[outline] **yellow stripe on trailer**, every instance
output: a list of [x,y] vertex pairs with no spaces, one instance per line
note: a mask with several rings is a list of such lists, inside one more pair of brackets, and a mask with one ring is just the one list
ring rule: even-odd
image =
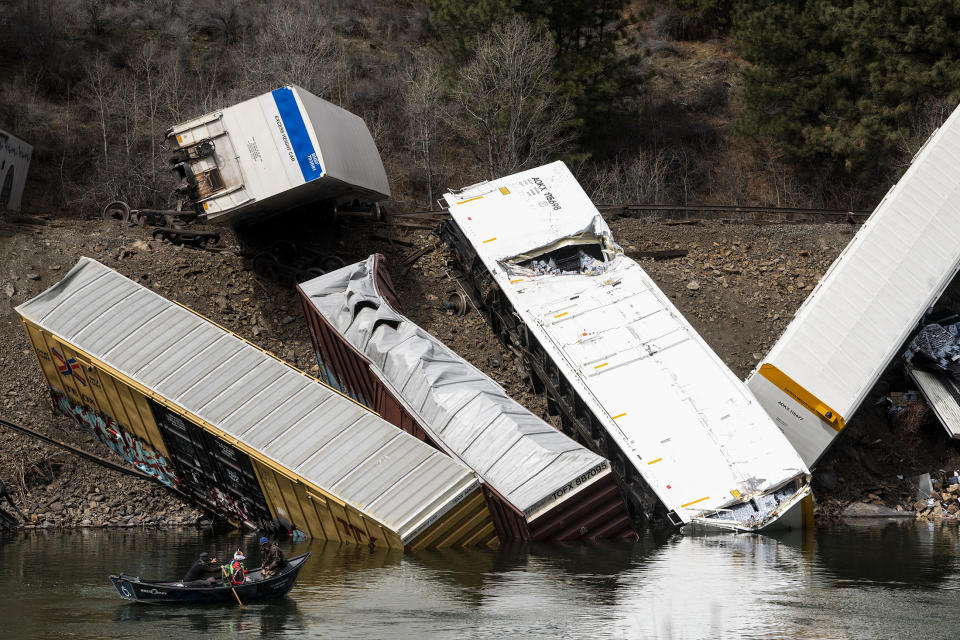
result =
[[838,432],[844,428],[845,424],[844,418],[838,414],[799,384],[775,366],[767,362],[761,366],[757,374],[759,374],[815,415],[822,421]]

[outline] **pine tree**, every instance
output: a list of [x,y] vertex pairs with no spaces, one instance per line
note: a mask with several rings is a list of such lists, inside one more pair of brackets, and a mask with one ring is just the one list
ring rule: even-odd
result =
[[741,126],[745,131],[777,141],[796,161],[826,163],[864,182],[878,178],[897,164],[922,104],[932,100],[949,100],[953,105],[960,94],[960,2],[929,0],[880,0],[796,0],[790,1],[744,0],[738,4],[734,19],[734,34],[740,55],[751,65],[744,69],[746,113]]

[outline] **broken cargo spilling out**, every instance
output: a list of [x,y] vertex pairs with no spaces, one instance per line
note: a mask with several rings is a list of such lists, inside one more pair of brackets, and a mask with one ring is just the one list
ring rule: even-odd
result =
[[298,286],[322,375],[332,385],[375,409],[386,419],[426,441],[475,470],[484,482],[500,539],[565,540],[584,538],[636,537],[608,461],[580,445],[519,405],[495,382],[404,316],[380,255],[314,279]]
[[808,470],[786,438],[741,381],[734,376],[647,275],[613,240],[606,224],[565,165],[559,162],[444,195],[452,220],[441,233],[451,247],[465,286],[498,335],[524,360],[534,385],[545,392],[567,432],[611,460],[634,514],[679,526],[691,522],[754,532],[777,525],[797,526],[813,520]]
[[236,523],[261,528],[298,528],[314,538],[376,546],[415,548],[496,543],[497,538],[477,477],[465,466],[390,425],[364,407],[189,310],[158,295],[93,260],[84,258],[57,284],[17,308],[48,383],[55,406],[134,465]]

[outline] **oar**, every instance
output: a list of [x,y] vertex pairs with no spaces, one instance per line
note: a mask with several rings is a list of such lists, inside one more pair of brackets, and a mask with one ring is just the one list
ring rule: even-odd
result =
[[231,590],[237,601],[240,607],[240,608],[245,609],[246,607],[242,602],[239,597],[234,587],[231,587]]

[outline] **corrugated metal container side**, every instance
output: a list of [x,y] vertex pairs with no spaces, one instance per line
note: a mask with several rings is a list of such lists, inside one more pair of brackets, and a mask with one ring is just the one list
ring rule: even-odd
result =
[[0,211],[6,210],[19,211],[22,204],[22,198],[32,153],[32,146],[9,133],[0,130]]
[[381,255],[372,255],[367,260],[321,276],[298,287],[320,366],[329,383],[358,398],[372,398],[378,411],[390,421],[475,469],[483,478],[493,518],[501,539],[570,540],[579,538],[636,537],[609,463],[535,417],[508,397],[502,388],[403,315]]
[[863,401],[886,367],[900,352],[924,314],[935,303],[960,270],[960,112],[958,108],[927,142],[898,183],[889,192],[814,288],[780,338],[746,381],[767,412],[773,417],[809,467],[814,466]]
[[174,152],[174,168],[184,180],[190,197],[197,211],[209,221],[234,226],[256,221],[298,206],[324,201],[336,204],[356,199],[376,203],[389,197],[390,193],[386,172],[372,136],[361,118],[296,86],[291,85],[172,127],[167,133],[168,144]]
[[960,386],[954,376],[939,372],[925,371],[906,364],[906,371],[913,380],[947,433],[949,437],[956,439],[960,438]]
[[275,523],[298,528],[314,538],[376,546],[421,547],[436,544],[495,544],[497,540],[478,479],[472,472],[383,421],[369,410],[175,302],[169,301],[89,258],[83,258],[59,283],[17,308],[51,391],[54,405],[137,467],[169,485],[191,493],[200,503],[238,523],[267,528]]

